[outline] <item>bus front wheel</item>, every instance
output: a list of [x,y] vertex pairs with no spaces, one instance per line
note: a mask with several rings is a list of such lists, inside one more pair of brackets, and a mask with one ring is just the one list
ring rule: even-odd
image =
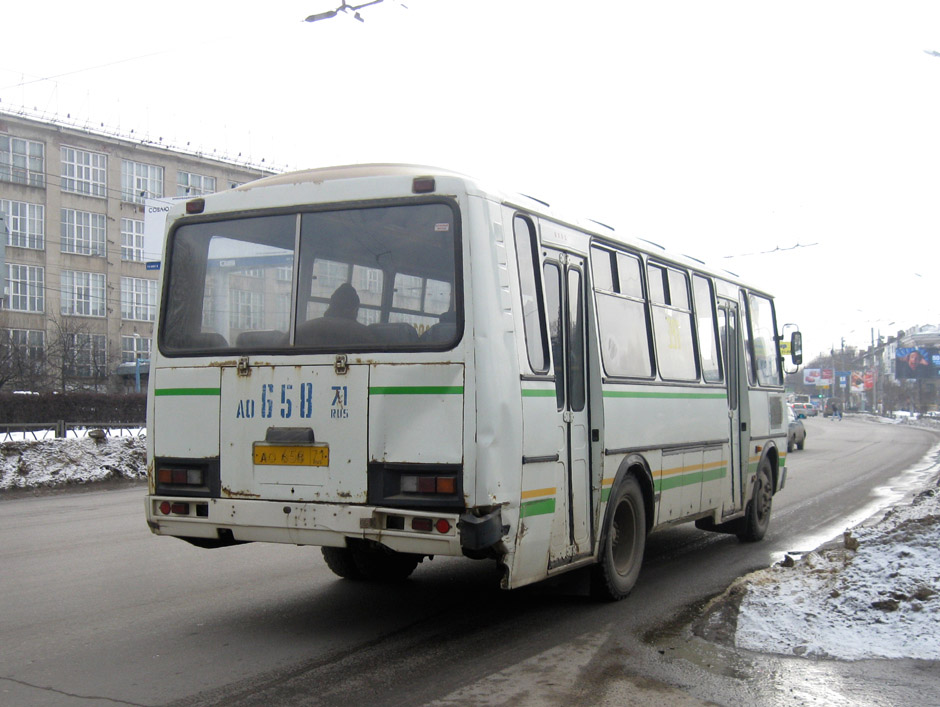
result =
[[619,483],[609,498],[603,541],[598,565],[592,568],[592,595],[601,598],[616,601],[626,597],[634,587],[641,568],[646,542],[646,508],[641,488],[636,478],[632,474]]
[[760,463],[755,481],[752,497],[743,519],[741,528],[737,534],[739,539],[743,542],[755,542],[763,539],[769,526],[772,507],[773,487],[771,464],[770,459],[764,458]]

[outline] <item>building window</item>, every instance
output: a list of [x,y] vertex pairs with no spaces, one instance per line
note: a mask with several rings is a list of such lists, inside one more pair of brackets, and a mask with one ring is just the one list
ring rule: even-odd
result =
[[0,211],[4,214],[9,233],[6,244],[12,247],[28,248],[42,250],[44,246],[44,205],[8,200],[0,200]]
[[121,277],[121,305],[122,319],[142,321],[155,321],[156,305],[156,281],[138,278]]
[[183,171],[178,171],[177,184],[177,196],[197,196],[214,193],[216,190],[216,178]]
[[144,221],[135,219],[121,218],[121,234],[122,240],[121,255],[123,261],[144,261]]
[[138,359],[145,360],[150,358],[151,339],[139,336],[122,336],[122,362],[131,362],[132,363]]
[[233,329],[244,330],[263,328],[263,297],[262,293],[236,289],[231,289],[230,294],[231,309],[229,326]]
[[107,155],[62,146],[61,150],[62,170],[61,187],[63,191],[99,197],[106,197],[107,186],[106,181]]
[[163,198],[163,167],[126,160],[122,160],[122,201],[143,204],[146,198]]
[[69,375],[88,378],[102,378],[106,377],[107,343],[105,335],[79,333],[68,336],[69,352],[67,358],[66,368]]
[[12,346],[16,350],[21,361],[26,361],[34,363],[43,361],[45,342],[45,332],[41,330],[10,329],[10,341]]
[[9,310],[40,313],[44,312],[44,267],[21,265],[10,263],[7,267],[7,283],[9,291],[9,297],[8,306]]
[[44,143],[8,136],[0,136],[0,180],[40,187],[44,187]]
[[66,209],[61,209],[61,252],[104,257],[106,253],[105,243],[106,235],[106,217],[102,214]]
[[105,301],[105,289],[106,279],[105,274],[64,270],[61,277],[61,314],[66,315],[72,315],[98,317],[104,317],[106,312]]

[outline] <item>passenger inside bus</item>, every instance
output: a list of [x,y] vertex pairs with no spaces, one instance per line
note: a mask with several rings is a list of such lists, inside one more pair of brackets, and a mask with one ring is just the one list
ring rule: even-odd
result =
[[457,318],[456,313],[452,308],[440,315],[439,322],[433,325],[421,335],[421,342],[440,343],[452,341],[456,334],[456,326]]
[[305,322],[297,327],[296,338],[296,346],[349,346],[375,343],[375,338],[366,325],[357,321],[360,299],[354,287],[348,283],[342,283],[330,297],[330,303],[323,317]]

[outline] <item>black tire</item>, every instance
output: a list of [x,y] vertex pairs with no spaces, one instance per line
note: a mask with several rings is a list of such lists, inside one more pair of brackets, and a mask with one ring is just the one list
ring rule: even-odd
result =
[[792,439],[788,438],[787,445],[787,451],[788,453],[793,451],[794,447],[794,442]]
[[804,449],[805,441],[805,435],[797,444],[797,449],[802,451]]
[[599,563],[592,568],[591,591],[595,597],[615,601],[621,600],[628,595],[635,585],[641,569],[645,547],[647,529],[646,522],[646,508],[641,488],[636,478],[632,475],[623,479],[610,496],[607,509]]
[[358,568],[356,564],[352,553],[348,548],[332,547],[323,546],[321,549],[323,557],[328,567],[337,575],[342,578],[355,580],[362,579],[363,575]]
[[742,527],[737,533],[738,538],[743,542],[755,542],[763,539],[769,526],[772,507],[773,489],[771,462],[765,457],[760,463],[755,481],[753,493],[745,514]]
[[409,577],[423,558],[419,555],[396,552],[382,546],[362,543],[351,547],[350,551],[357,570],[364,579],[381,582],[397,582],[402,581]]

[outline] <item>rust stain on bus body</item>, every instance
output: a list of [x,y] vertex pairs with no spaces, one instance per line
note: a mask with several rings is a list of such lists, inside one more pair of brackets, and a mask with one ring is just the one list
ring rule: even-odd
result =
[[260,494],[253,493],[248,491],[234,491],[224,486],[221,489],[222,496],[230,498],[236,498],[257,499],[261,498]]

